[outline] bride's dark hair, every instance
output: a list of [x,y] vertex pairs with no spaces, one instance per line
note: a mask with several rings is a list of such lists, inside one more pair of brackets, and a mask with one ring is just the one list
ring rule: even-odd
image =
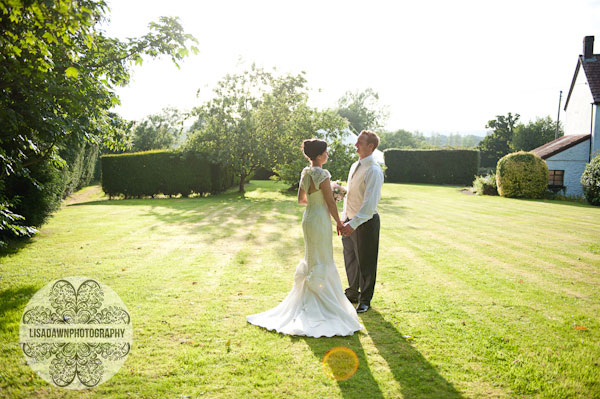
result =
[[318,156],[324,153],[327,149],[327,144],[325,141],[318,139],[308,139],[303,141],[301,149],[302,149],[305,155],[308,159],[313,160]]

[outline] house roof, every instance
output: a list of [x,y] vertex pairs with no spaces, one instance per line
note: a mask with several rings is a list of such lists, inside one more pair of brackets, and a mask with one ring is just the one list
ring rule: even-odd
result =
[[568,135],[560,137],[533,150],[531,152],[539,156],[543,159],[546,159],[576,145],[589,139],[590,139],[591,135],[589,133],[584,135]]
[[594,102],[596,104],[600,103],[600,55],[594,55],[594,61],[592,62],[585,60],[582,64],[589,84],[590,90],[592,94]]
[[582,55],[579,56],[578,61],[569,91],[565,104],[564,109],[566,111],[576,80],[579,70],[583,64],[583,69],[587,79],[594,103],[599,105],[600,101],[600,54],[594,54],[592,58],[588,59],[584,59]]

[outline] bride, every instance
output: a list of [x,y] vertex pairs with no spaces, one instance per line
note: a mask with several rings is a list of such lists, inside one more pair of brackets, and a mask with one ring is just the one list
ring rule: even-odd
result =
[[304,140],[302,147],[304,153],[311,165],[302,171],[298,194],[298,203],[307,206],[302,221],[305,245],[305,255],[296,268],[293,287],[285,299],[274,308],[262,313],[246,316],[249,323],[285,334],[315,337],[340,335],[345,336],[351,335],[356,331],[364,329],[360,322],[353,306],[345,296],[333,257],[331,215],[339,227],[344,226],[340,220],[330,184],[330,173],[321,167],[328,160],[327,143],[320,139]]

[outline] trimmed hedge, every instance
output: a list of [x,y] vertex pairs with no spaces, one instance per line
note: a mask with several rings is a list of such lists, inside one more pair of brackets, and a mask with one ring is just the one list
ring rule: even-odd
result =
[[[36,180],[39,185],[34,184],[30,180],[18,175],[11,175],[6,180],[3,194],[9,198],[20,197],[12,211],[17,214],[24,216],[26,220],[21,224],[29,226],[41,226],[53,212],[60,208],[63,199],[89,183],[93,176],[94,166],[98,158],[99,150],[95,144],[71,142],[59,146],[59,153],[66,163],[66,167],[58,168],[50,160],[44,160],[29,166],[30,176]],[[4,238],[11,238],[10,234]]]
[[502,197],[519,198],[543,198],[548,185],[548,168],[545,161],[538,156],[530,152],[519,151],[505,156],[498,161],[496,175],[498,192]]
[[480,155],[478,150],[426,150],[404,149],[386,149],[384,153],[386,169],[386,180],[390,182],[411,183],[450,184],[471,185],[478,171]]
[[234,180],[232,171],[210,162],[204,154],[193,152],[182,152],[163,150],[156,150],[143,152],[105,155],[101,156],[102,166],[102,189],[109,197],[123,195],[127,198],[132,197],[153,196],[157,194],[188,196],[192,193],[202,194],[220,192],[231,186]]

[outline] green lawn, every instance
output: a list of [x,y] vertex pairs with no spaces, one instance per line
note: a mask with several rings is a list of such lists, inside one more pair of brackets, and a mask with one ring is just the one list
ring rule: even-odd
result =
[[[451,398],[512,397],[583,398],[600,397],[600,208],[569,202],[520,200],[466,195],[457,187],[385,184],[379,209],[382,223],[378,280],[371,310],[360,317],[369,334],[319,339],[283,336],[248,324],[244,316],[276,306],[291,288],[295,268],[304,251],[300,222],[303,210],[292,196],[281,191],[285,186],[270,182],[251,182],[245,197],[232,192],[212,197],[183,199],[107,200],[92,186],[54,215],[35,238],[0,257],[0,397],[129,397],[288,398]],[[131,313],[134,329],[133,348],[123,368],[109,381],[91,390],[75,392],[54,388],[29,370],[18,343],[19,321],[26,303],[39,288],[60,277],[84,275],[105,283],[120,295]],[[326,376],[321,361],[327,350],[346,345],[359,355],[359,369],[351,379],[338,382]],[[340,240],[334,236],[335,259],[345,287],[346,283]]]

